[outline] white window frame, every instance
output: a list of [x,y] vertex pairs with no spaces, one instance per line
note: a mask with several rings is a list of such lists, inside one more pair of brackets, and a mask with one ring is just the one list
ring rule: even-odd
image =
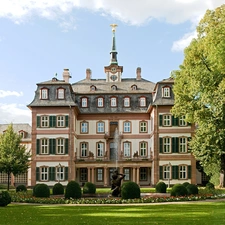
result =
[[43,139],[40,139],[41,149],[41,154],[49,154],[49,139],[45,138],[41,138]]
[[49,116],[41,116],[41,127],[45,128],[43,127],[49,127]]
[[140,107],[145,107],[146,105],[146,97],[140,97]]
[[88,147],[88,143],[86,142],[82,142],[81,145],[81,157],[87,157]]
[[88,133],[88,122],[83,121],[82,123],[81,121],[81,133]]
[[187,137],[180,137],[179,140],[179,152],[182,153],[187,153]]
[[171,167],[168,163],[168,165],[164,165],[163,168],[163,179],[171,179]]
[[171,126],[171,115],[163,115],[163,126]]
[[98,107],[103,107],[103,99],[104,98],[100,97],[98,99]]
[[49,171],[48,173],[49,169],[48,167],[41,167],[40,170],[40,180],[43,181],[48,181],[49,180],[48,175]]
[[125,97],[124,100],[124,107],[130,107],[130,98],[129,97]]
[[97,122],[97,133],[104,133],[105,128],[104,127],[105,123],[104,125],[104,122],[100,121],[101,122]]
[[58,116],[57,117],[57,127],[65,127],[65,116],[60,115]]
[[142,157],[146,157],[147,155],[147,142],[140,142],[140,146],[139,155]]
[[48,89],[47,88],[43,88],[42,90],[41,88],[41,99],[48,99]]
[[59,166],[57,167],[56,168],[56,179],[57,181],[61,181],[65,180],[64,173],[64,167],[60,166]]
[[104,143],[102,142],[98,142],[97,145],[97,157],[103,157],[104,155]]
[[166,98],[170,97],[170,87],[163,87],[163,97],[168,97]]
[[146,133],[147,131],[147,122],[145,121],[140,121],[140,133]]
[[171,138],[169,137],[164,137],[163,140],[163,153],[171,153]]
[[179,126],[187,126],[187,122],[185,120],[185,116],[181,116],[180,118],[179,116]]
[[124,142],[123,145],[123,156],[126,157],[130,157],[131,155],[131,143],[129,142]]
[[185,165],[179,165],[179,179],[187,179],[187,166]]
[[87,107],[87,98],[85,97],[83,97],[81,101],[82,101],[81,106],[81,107],[85,107],[83,108]]
[[63,138],[57,138],[56,140],[57,144],[56,142],[57,146],[57,154],[65,154],[65,139]]
[[123,125],[124,125],[123,128],[124,128],[123,131],[125,133],[130,133],[131,131],[131,122],[129,121],[125,121]]
[[117,101],[116,97],[111,97],[111,107],[116,107],[117,105]]
[[59,88],[57,91],[58,97],[58,99],[64,99],[65,97],[65,90],[63,88]]
[[125,181],[129,181],[130,179],[130,168],[124,168],[124,175],[125,175],[124,179]]

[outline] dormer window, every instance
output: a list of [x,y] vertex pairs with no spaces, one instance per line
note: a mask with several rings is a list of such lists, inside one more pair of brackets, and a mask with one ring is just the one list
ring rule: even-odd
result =
[[81,106],[83,107],[87,107],[87,102],[88,102],[86,97],[83,97],[81,100]]
[[59,88],[57,91],[57,98],[60,99],[64,99],[65,97],[65,90],[63,88]]
[[131,88],[133,90],[137,90],[137,85],[132,85]]
[[145,107],[146,105],[146,97],[141,97],[140,100],[140,107]]
[[164,97],[169,98],[171,94],[170,93],[170,87],[166,86],[168,87],[163,87],[162,92],[163,96],[161,97]]
[[129,97],[125,97],[124,100],[124,107],[130,107],[130,98]]
[[92,91],[96,91],[96,86],[92,85],[90,87],[91,92]]
[[116,97],[112,97],[111,100],[111,107],[116,107],[117,105],[117,98]]
[[97,99],[97,106],[99,107],[103,107],[103,99],[104,98],[100,97]]
[[41,99],[48,99],[48,89],[46,88],[42,88],[41,91]]
[[20,131],[19,132],[20,137],[21,135],[21,138],[26,138],[26,132],[22,130]]
[[117,86],[116,85],[112,85],[111,88],[113,90],[117,90]]

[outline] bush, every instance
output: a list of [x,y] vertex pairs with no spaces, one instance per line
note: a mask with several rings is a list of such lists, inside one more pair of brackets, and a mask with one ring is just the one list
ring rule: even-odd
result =
[[27,190],[27,189],[25,185],[18,185],[16,188],[16,192],[24,192],[22,191],[26,192]]
[[189,195],[194,195],[198,194],[198,187],[196,185],[192,184],[188,184],[186,187],[188,194]]
[[121,195],[122,199],[131,199],[140,198],[140,188],[135,182],[131,182],[132,181],[128,182],[124,182],[121,187]]
[[211,189],[215,189],[215,187],[213,183],[210,182],[206,184],[206,188]]
[[155,189],[156,193],[166,193],[167,186],[166,185],[164,182],[158,182],[156,185]]
[[57,183],[53,186],[52,193],[53,191],[53,195],[60,195],[64,194],[64,187],[61,183]]
[[75,181],[71,181],[67,184],[65,192],[65,198],[67,199],[72,198],[76,199],[81,198],[82,193],[81,192],[81,188],[79,184]]
[[36,184],[33,189],[33,196],[38,197],[50,197],[50,191],[49,187],[45,184]]
[[171,196],[184,196],[188,194],[187,190],[185,186],[181,184],[175,184],[172,188],[171,192]]
[[83,194],[95,194],[96,192],[96,188],[95,184],[94,184],[90,182],[86,182],[83,188]]
[[190,183],[189,182],[185,182],[184,181],[183,186],[187,187]]
[[7,191],[2,191],[0,194],[0,206],[6,206],[11,203],[11,197]]

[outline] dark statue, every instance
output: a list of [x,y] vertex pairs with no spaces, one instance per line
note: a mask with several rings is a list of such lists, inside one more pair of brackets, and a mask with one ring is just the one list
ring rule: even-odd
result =
[[121,197],[121,182],[123,178],[124,180],[125,175],[123,174],[119,174],[117,170],[116,169],[113,173],[111,183],[112,196],[115,197]]

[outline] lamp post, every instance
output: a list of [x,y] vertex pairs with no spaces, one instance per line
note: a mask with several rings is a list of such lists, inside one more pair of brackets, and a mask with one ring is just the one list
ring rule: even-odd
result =
[[168,178],[168,188],[170,188],[170,181],[171,167],[171,163],[169,161],[168,165],[169,169]]

